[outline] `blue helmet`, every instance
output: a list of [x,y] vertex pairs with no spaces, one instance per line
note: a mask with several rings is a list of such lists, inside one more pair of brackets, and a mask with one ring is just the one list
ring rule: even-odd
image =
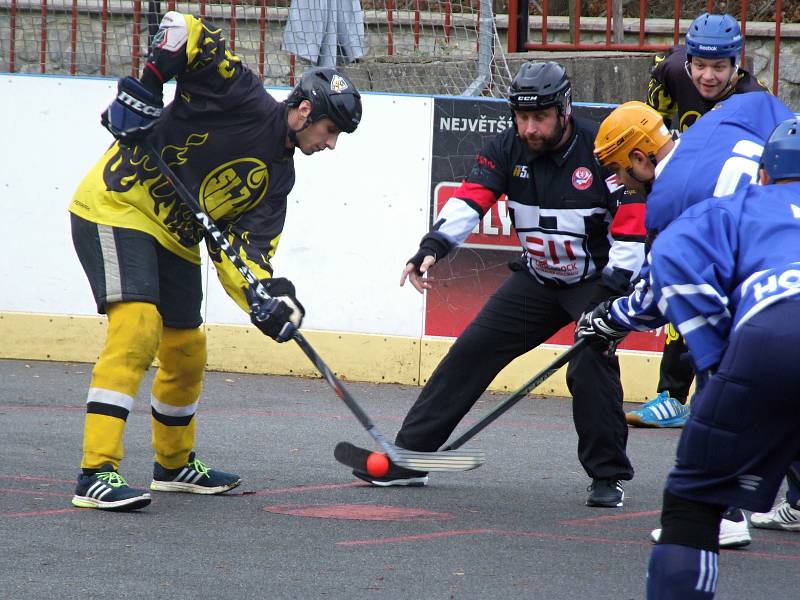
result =
[[760,164],[772,181],[784,179],[800,178],[800,120],[796,118],[791,118],[780,123],[773,131],[764,147]]
[[735,18],[728,14],[721,15],[705,13],[695,19],[690,26],[686,34],[687,56],[711,59],[730,58],[735,60],[740,54],[743,43],[743,39],[740,28]]

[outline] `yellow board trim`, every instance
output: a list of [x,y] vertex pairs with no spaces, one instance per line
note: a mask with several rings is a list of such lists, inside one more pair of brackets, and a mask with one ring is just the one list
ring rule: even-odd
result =
[[[423,385],[452,344],[450,338],[417,338],[368,334],[304,330],[304,334],[330,368],[344,381]],[[97,359],[106,336],[106,318],[100,317],[0,312],[0,358],[94,363]],[[295,343],[277,344],[250,326],[207,324],[208,355],[207,370],[307,377],[319,377],[317,371]],[[661,353],[619,351],[626,402],[643,402],[655,396]],[[498,375],[488,389],[501,393],[515,390],[556,358],[566,347],[544,345],[515,360]],[[536,395],[568,396],[564,368],[535,390]]]

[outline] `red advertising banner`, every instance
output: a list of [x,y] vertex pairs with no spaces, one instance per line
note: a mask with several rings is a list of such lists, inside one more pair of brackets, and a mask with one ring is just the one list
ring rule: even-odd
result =
[[[428,274],[432,287],[427,294],[424,334],[433,336],[456,337],[474,317],[489,297],[509,275],[508,262],[521,254],[520,241],[512,227],[504,195],[486,214],[462,246],[438,263]],[[493,100],[449,99],[437,98],[435,102],[432,174],[432,223],[436,221],[443,206],[453,194],[470,168],[484,136],[499,132],[510,124],[507,105]],[[659,352],[663,349],[664,337],[662,330],[651,332],[630,334],[619,347],[625,349]],[[564,328],[551,338],[547,343],[572,345],[574,325]],[[467,128],[454,125],[473,122],[481,126]],[[582,115],[602,119],[604,115],[591,113]]]

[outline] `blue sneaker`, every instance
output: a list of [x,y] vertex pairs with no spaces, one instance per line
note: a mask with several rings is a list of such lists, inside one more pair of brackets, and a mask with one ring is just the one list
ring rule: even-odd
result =
[[150,504],[151,498],[148,492],[130,487],[124,479],[111,464],[104,464],[98,471],[79,474],[75,494],[71,501],[74,506],[81,508],[92,508],[111,511],[125,511],[138,509]]
[[668,428],[679,428],[684,426],[689,416],[689,408],[671,397],[667,391],[663,391],[655,398],[644,404],[637,410],[626,413],[626,420],[629,425],[639,427]]
[[237,475],[208,468],[203,462],[196,458],[195,453],[191,451],[187,464],[175,469],[167,469],[155,461],[153,479],[150,485],[150,490],[165,492],[179,492],[201,494],[218,494],[223,493],[240,485],[242,479]]

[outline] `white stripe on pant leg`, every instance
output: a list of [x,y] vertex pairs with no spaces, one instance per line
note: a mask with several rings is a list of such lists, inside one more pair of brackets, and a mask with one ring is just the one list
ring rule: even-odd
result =
[[715,593],[719,573],[718,564],[719,554],[713,554],[714,574],[711,583],[711,589],[709,590],[711,593]]
[[114,234],[113,227],[105,225],[99,225],[97,226],[103,261],[105,278],[106,296],[106,301],[110,303],[122,300],[122,293],[121,276],[119,262]]
[[130,395],[115,391],[101,388],[93,387],[89,389],[87,396],[87,403],[99,403],[116,406],[124,409],[129,412],[131,412],[135,400]]
[[700,562],[700,571],[698,579],[695,587],[695,591],[703,591],[707,568],[705,558],[706,551],[702,550],[701,549],[699,558]]
[[173,406],[162,402],[153,395],[151,393],[151,407],[159,414],[171,417],[184,417],[194,415],[197,409],[198,401],[195,402],[186,406]]

